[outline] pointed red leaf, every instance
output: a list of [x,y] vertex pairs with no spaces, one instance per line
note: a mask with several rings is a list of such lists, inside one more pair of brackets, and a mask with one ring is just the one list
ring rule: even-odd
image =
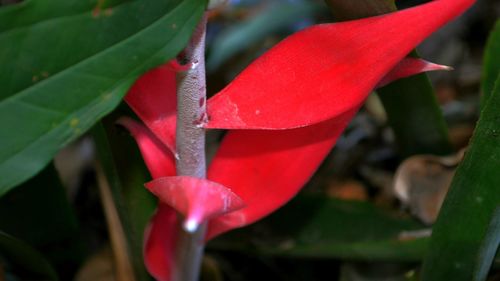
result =
[[175,175],[175,162],[173,154],[148,128],[128,117],[122,117],[116,122],[125,127],[133,136],[138,144],[143,158],[153,178],[156,178]]
[[[160,202],[156,212],[145,231],[144,238],[144,262],[149,273],[158,281],[169,281],[171,276],[171,270],[174,254],[175,244],[177,240],[178,226],[177,212],[169,206]],[[175,161],[172,152],[147,128],[141,124],[127,117],[122,117],[116,122],[129,130],[137,142],[144,160],[152,177],[157,178],[175,175]]]
[[213,218],[242,208],[244,205],[243,201],[229,189],[218,183],[203,179],[185,176],[177,176],[175,177],[165,177],[156,179],[146,184],[146,187],[159,198],[164,203],[168,204],[186,217],[184,227],[187,231],[191,232],[195,231],[200,224],[205,221]]
[[436,64],[426,61],[421,59],[408,57],[404,59],[397,64],[377,85],[377,87],[382,87],[398,79],[407,77],[424,72],[443,70],[452,70],[452,68],[448,66]]
[[[214,219],[210,223],[207,238],[210,239],[228,230],[250,224],[269,214],[287,202],[297,193],[313,174],[334,145],[337,139],[357,110],[356,107],[349,112],[330,120],[311,126],[289,130],[279,131],[247,130],[235,130],[228,133],[225,138],[209,169],[208,178],[232,187],[234,192],[240,196],[248,206],[242,209]],[[449,67],[433,64],[420,59],[407,58],[402,61],[384,78],[383,83],[387,84],[394,80],[427,71],[447,69]]]
[[209,224],[208,239],[231,229],[244,226],[254,222],[271,213],[291,199],[309,179],[332,148],[337,139],[357,110],[357,108],[333,119],[311,126],[296,129],[277,131],[245,130],[238,130],[230,131],[224,139],[219,150],[209,168],[208,178],[230,188],[246,203],[247,207],[213,219]]
[[[318,128],[323,128],[324,132],[329,131],[328,126],[332,127],[330,133],[343,130],[345,123],[331,120],[322,126],[291,130],[284,133],[280,132],[252,131],[251,133],[243,131],[230,132],[224,141],[223,145],[210,169],[209,177],[216,180],[225,181],[221,176],[235,175],[226,181],[234,185],[239,195],[243,194],[248,202],[253,202],[258,199],[259,204],[254,204],[240,211],[218,218],[211,223],[209,236],[212,236],[236,227],[240,227],[253,222],[268,214],[279,207],[293,197],[314,172],[333,145],[338,135],[329,135],[323,145],[310,146],[301,148],[299,144],[311,143],[316,142],[319,138],[311,137]],[[174,174],[175,170],[173,157],[148,129],[130,119],[122,118],[119,122],[130,130],[134,135],[140,146],[143,156],[155,178],[163,177],[162,173]],[[405,59],[387,76],[386,81],[392,80],[419,72],[442,67],[416,59]],[[303,165],[303,169],[292,178],[288,178],[289,182],[283,182],[276,185],[282,189],[276,188],[271,195],[266,188],[269,184],[273,184],[272,179],[280,179],[273,175],[281,170],[284,164],[291,168],[288,164],[292,155],[298,160],[300,155],[308,156],[302,162],[295,161],[297,170]],[[296,146],[295,150],[262,159],[258,157],[252,159],[248,158],[243,162],[232,157],[231,161],[222,160],[226,154],[236,155],[238,150],[249,152],[248,147],[254,147],[255,149],[275,153],[280,150],[285,150],[286,145],[290,140],[294,140],[290,146]],[[247,167],[260,166],[260,163],[269,163],[261,168],[265,173],[241,175],[247,171]],[[177,208],[185,211],[187,202],[183,201],[185,206]],[[270,198],[263,203],[259,200],[263,198]],[[229,173],[227,167],[231,167]],[[257,186],[251,186],[250,182]]]
[[208,101],[208,109],[209,121],[206,128],[253,129],[281,129],[301,127],[317,123],[343,114],[360,105],[381,79],[420,42],[431,33],[473,4],[474,0],[437,0],[416,7],[376,17],[340,23],[317,25],[294,34],[281,42],[258,59],[240,74],[235,80],[219,93]]
[[175,151],[175,134],[176,96],[176,82],[175,73],[173,69],[172,63],[168,63],[150,71],[137,80],[125,97],[126,102],[149,128],[170,150]]
[[175,249],[175,245],[177,241],[178,225],[178,217],[176,212],[168,205],[160,203],[156,212],[145,231],[144,237],[144,262],[149,273],[158,281],[170,281],[173,258],[173,254]]

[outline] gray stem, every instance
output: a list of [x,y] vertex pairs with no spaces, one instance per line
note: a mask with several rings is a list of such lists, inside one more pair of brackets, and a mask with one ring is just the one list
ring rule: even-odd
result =
[[[207,19],[205,15],[200,22],[185,50],[185,57],[193,66],[186,71],[177,72],[177,118],[176,141],[177,175],[190,176],[200,178],[206,178],[205,141],[205,131],[201,126],[206,120],[206,95],[205,60],[204,56],[205,48],[205,32]],[[198,281],[203,254],[206,222],[190,233],[185,231],[181,225],[172,271],[172,281]]]

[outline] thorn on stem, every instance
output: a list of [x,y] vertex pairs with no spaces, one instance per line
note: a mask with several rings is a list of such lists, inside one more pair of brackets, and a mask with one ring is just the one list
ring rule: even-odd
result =
[[181,72],[185,72],[192,69],[194,64],[190,62],[185,63],[187,64],[182,64],[177,60],[172,60],[169,65],[170,68],[174,71],[178,73]]

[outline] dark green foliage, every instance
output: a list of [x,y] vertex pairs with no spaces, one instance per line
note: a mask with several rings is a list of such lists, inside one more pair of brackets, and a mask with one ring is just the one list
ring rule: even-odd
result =
[[25,183],[12,190],[0,199],[0,230],[26,242],[44,255],[58,271],[63,279],[72,275],[82,261],[83,253],[78,224],[73,210],[68,201],[66,192],[60,183],[53,165],[50,165],[39,174]]
[[432,250],[427,254],[424,265],[423,276],[425,281],[452,280],[485,280],[489,266],[498,245],[498,226],[500,202],[500,176],[499,172],[500,160],[500,76],[498,76],[495,89],[486,103],[483,110],[464,160],[459,166],[436,223],[433,228],[433,233],[430,246]]
[[83,133],[116,106],[135,79],[147,70],[174,57],[187,42],[205,7],[205,1],[196,0],[176,1],[143,0],[139,1],[118,1],[43,0],[39,1],[26,1],[17,5],[3,7],[0,11],[0,60],[2,64],[0,71],[0,140],[0,195],[32,176],[43,168],[60,148]]

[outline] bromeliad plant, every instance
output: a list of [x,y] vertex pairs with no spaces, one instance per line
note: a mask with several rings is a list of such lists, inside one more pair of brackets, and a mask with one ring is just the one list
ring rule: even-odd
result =
[[[313,26],[288,37],[255,61],[224,89],[207,101],[205,95],[203,54],[204,48],[204,20],[200,25],[185,52],[191,62],[185,67],[172,62],[151,71],[138,80],[125,99],[146,126],[126,117],[118,121],[134,135],[153,180],[145,185],[161,201],[147,231],[144,249],[146,267],[157,280],[193,280],[197,278],[197,261],[202,248],[200,244],[232,229],[250,224],[266,216],[290,200],[308,180],[334,145],[337,139],[373,89],[397,79],[425,71],[447,69],[447,67],[430,63],[419,59],[405,57],[415,46],[436,29],[460,14],[473,4],[474,0],[437,0],[417,7],[381,16],[340,23]],[[204,162],[203,150],[188,144],[202,142],[204,129],[229,129],[208,169],[207,179],[203,179],[205,166],[186,162]],[[198,255],[184,255],[189,249],[183,247],[194,247]],[[200,239],[189,240],[190,235],[184,232],[197,233]],[[189,173],[178,165],[196,167]],[[186,272],[185,262],[195,264]]]

